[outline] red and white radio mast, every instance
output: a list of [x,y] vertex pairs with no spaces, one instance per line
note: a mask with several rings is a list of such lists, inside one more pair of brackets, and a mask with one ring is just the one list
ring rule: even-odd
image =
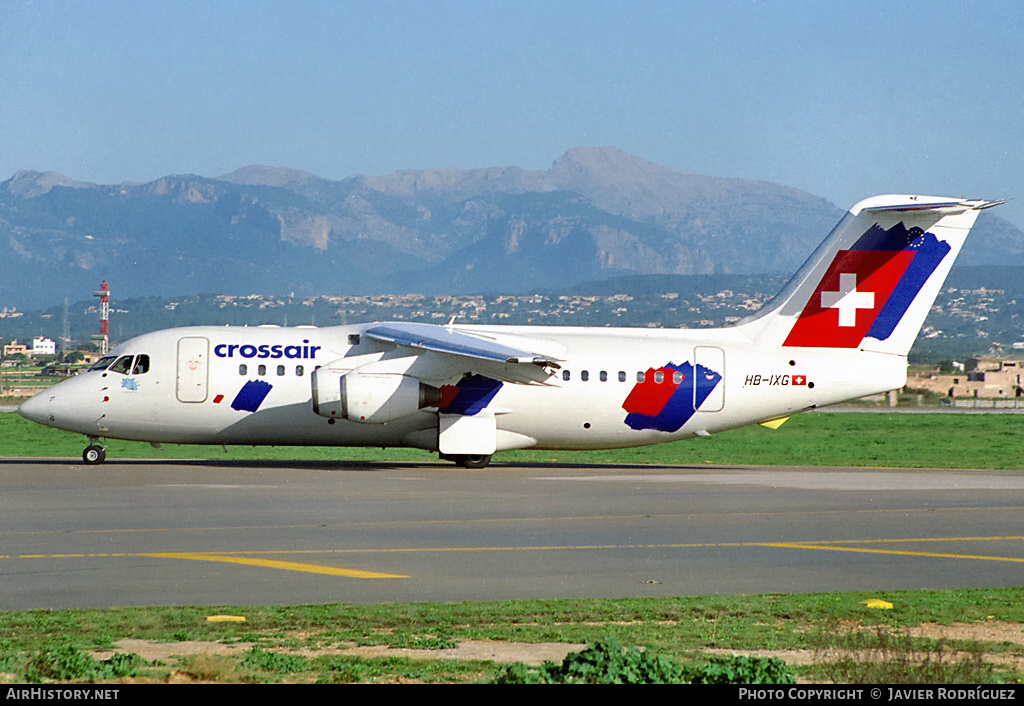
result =
[[100,290],[94,292],[94,296],[100,298],[100,334],[91,336],[92,340],[100,343],[101,352],[104,356],[108,351],[109,343],[109,300],[110,294],[107,281],[103,280]]

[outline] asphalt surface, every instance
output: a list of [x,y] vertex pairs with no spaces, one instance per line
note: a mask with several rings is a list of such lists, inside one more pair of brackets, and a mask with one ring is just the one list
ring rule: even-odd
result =
[[784,467],[702,467],[497,464],[478,472],[445,465],[288,462],[116,461],[89,468],[72,459],[0,460],[0,609],[103,607],[119,605],[223,605],[349,602],[499,600],[521,598],[652,596],[974,587],[1024,585],[1024,472]]

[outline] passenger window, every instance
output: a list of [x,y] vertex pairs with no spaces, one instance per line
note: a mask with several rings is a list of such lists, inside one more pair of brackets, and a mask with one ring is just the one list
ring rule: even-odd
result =
[[260,364],[257,369],[257,374],[260,376],[265,376],[267,370],[266,365]]
[[683,375],[679,372],[675,372],[673,375],[673,379],[674,383],[678,385],[679,384],[681,383],[683,379]]
[[662,383],[664,378],[663,373],[662,371],[656,371],[654,375],[654,382],[658,384]]
[[608,376],[607,372],[602,370],[599,374],[600,381],[604,382],[608,380]]
[[304,375],[304,367],[301,365],[297,365],[295,371],[295,375],[300,377]]
[[150,364],[149,356],[145,354],[141,354],[136,357],[132,372],[133,375],[140,375],[148,372]]
[[636,379],[638,383],[643,383],[645,379],[645,373],[642,371],[638,371],[636,375]]
[[243,363],[239,365],[239,375],[243,376],[247,375],[247,365]]
[[569,381],[571,377],[570,371],[568,370],[563,370],[562,377],[564,381]]
[[618,376],[619,383],[620,382],[625,382],[626,380],[626,375],[625,371],[619,371]]
[[278,365],[277,368],[277,375],[280,376],[284,376],[285,374],[285,366],[283,365]]
[[583,370],[580,374],[581,381],[588,381],[589,379],[589,373],[587,370]]
[[109,369],[109,371],[121,374],[127,375],[131,369],[133,356],[121,356]]

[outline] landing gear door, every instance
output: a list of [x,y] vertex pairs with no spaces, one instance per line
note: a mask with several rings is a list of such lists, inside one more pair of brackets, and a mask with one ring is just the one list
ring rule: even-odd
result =
[[694,349],[695,363],[694,408],[699,412],[715,412],[720,411],[724,408],[725,394],[725,357],[724,350],[718,347],[710,346],[699,346]]
[[204,402],[208,395],[209,340],[204,337],[184,337],[178,340],[177,359],[177,376],[176,391],[177,399],[182,402],[193,403]]
[[475,415],[439,414],[439,427],[438,450],[442,455],[489,455],[496,451],[496,421],[493,414],[483,411]]

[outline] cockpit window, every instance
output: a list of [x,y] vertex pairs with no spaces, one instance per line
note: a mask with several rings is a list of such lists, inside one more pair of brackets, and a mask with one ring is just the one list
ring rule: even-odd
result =
[[137,356],[127,355],[119,357],[115,356],[106,356],[101,358],[88,369],[90,371],[97,371],[109,369],[109,371],[127,375],[139,375],[147,373],[150,367],[150,357],[146,354],[141,354]]
[[115,359],[115,356],[107,356],[101,358],[91,366],[88,370],[91,371],[105,370]]
[[133,375],[140,375],[148,372],[150,364],[149,356],[145,354],[141,354],[136,357],[132,372]]
[[109,369],[109,372],[113,372],[127,375],[131,369],[131,367],[133,356],[128,355],[120,357]]

